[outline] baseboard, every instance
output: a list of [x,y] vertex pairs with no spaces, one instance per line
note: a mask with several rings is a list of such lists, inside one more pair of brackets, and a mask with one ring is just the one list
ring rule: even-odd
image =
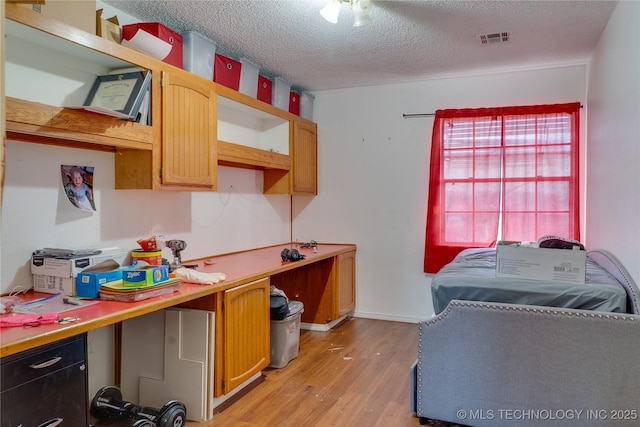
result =
[[300,324],[300,329],[325,332],[328,331],[337,325],[342,322],[347,318],[348,314],[346,314],[335,320],[325,324],[310,323],[302,322]]
[[374,313],[358,311],[353,312],[353,317],[360,318],[366,318],[371,319],[393,321],[397,322],[410,323],[418,323],[429,319],[429,317],[421,318],[401,316],[390,315],[386,314]]
[[400,316],[388,315],[358,311],[354,311],[326,324],[323,324],[300,322],[300,329],[325,332],[328,331],[342,322],[348,317],[373,319],[406,323],[411,323],[418,324],[418,323],[429,319],[429,317],[421,318]]

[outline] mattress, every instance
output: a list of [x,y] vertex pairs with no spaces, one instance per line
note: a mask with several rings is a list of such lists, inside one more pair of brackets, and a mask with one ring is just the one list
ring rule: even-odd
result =
[[606,312],[626,312],[627,302],[627,294],[624,287],[602,267],[587,257],[585,284],[566,283],[525,279],[499,278],[495,277],[496,257],[496,249],[467,249],[459,254],[453,261],[442,268],[432,279],[431,287],[434,307],[436,314],[441,313],[451,300],[467,300],[579,309]]

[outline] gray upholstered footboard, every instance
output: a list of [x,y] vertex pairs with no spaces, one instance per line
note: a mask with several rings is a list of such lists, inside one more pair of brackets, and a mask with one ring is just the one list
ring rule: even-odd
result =
[[491,303],[452,301],[440,315],[419,324],[416,407],[417,416],[473,426],[640,426],[640,316],[632,314],[610,314],[597,312]]

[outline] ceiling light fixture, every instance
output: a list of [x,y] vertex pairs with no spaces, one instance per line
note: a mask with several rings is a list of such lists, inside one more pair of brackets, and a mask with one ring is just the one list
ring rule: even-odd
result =
[[334,24],[338,23],[338,17],[341,10],[342,3],[349,3],[351,9],[354,15],[353,27],[358,27],[370,22],[369,11],[370,13],[371,0],[329,0],[327,4],[319,13],[328,21]]

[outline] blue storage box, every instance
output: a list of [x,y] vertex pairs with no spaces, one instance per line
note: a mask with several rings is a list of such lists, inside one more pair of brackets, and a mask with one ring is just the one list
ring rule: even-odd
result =
[[77,296],[87,298],[99,298],[99,291],[101,286],[108,283],[121,282],[123,277],[123,270],[118,263],[112,260],[108,260],[87,269],[79,273],[76,278],[76,292]]

